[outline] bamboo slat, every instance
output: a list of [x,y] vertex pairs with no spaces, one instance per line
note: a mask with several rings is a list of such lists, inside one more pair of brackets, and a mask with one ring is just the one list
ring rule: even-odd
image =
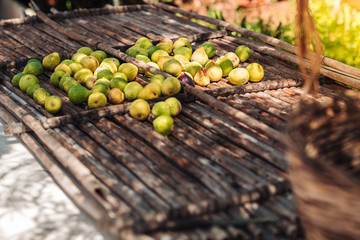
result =
[[[46,152],[39,142],[30,134],[26,133],[22,133],[24,134],[19,134],[19,138],[26,144],[30,147],[35,155],[39,160],[44,167],[49,171],[60,187],[74,202],[81,210],[87,211],[90,216],[97,221],[101,221],[107,215],[106,211],[97,201],[94,197],[90,195],[83,192],[82,189],[77,186],[70,177],[65,174],[63,170],[57,165],[56,160],[52,157],[50,153]],[[15,123],[16,120],[12,117],[9,117],[9,113],[1,107],[0,108],[1,117],[9,124]],[[91,211],[87,210],[91,209]]]

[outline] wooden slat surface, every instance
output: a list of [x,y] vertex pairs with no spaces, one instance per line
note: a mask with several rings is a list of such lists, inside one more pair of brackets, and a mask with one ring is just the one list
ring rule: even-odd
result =
[[[165,138],[153,130],[151,117],[143,122],[136,121],[127,113],[104,117],[92,120],[62,125],[45,131],[78,159],[91,173],[104,191],[109,193],[106,198],[100,199],[81,187],[84,183],[80,179],[72,178],[73,182],[108,215],[106,219],[96,219],[101,226],[120,236],[125,233],[108,226],[106,221],[127,220],[127,224],[149,232],[153,226],[142,222],[162,212],[175,221],[180,216],[189,214],[190,210],[183,207],[202,202],[208,204],[200,209],[205,213],[199,218],[217,222],[253,218],[276,217],[274,221],[266,223],[229,224],[225,226],[204,226],[201,221],[197,221],[198,227],[175,230],[163,230],[167,226],[158,219],[153,220],[158,231],[145,233],[149,238],[186,239],[277,239],[303,239],[291,191],[285,188],[283,193],[273,197],[270,190],[251,203],[229,209],[223,209],[221,204],[227,204],[233,196],[282,181],[287,180],[287,164],[284,143],[278,141],[268,134],[255,129],[231,115],[215,109],[198,100],[184,102],[181,114],[174,118],[174,130],[169,137]],[[85,14],[58,19],[52,16],[60,26],[98,41],[107,42],[112,48],[134,44],[137,38],[145,35],[155,42],[164,37],[172,38],[216,31],[185,19],[153,8],[89,16]],[[0,27],[1,62],[20,62],[30,58],[40,58],[54,51],[60,52],[62,57],[70,57],[81,44],[54,30],[44,23],[36,21],[31,24],[8,24]],[[270,129],[280,135],[284,132],[288,115],[302,93],[299,86],[241,94],[217,95],[218,100],[263,123]],[[9,84],[13,75],[21,71],[24,65],[15,64],[0,72],[0,90],[6,102],[0,103],[1,114],[17,115],[8,108],[10,103],[20,107],[34,118],[53,117],[28,96]],[[264,67],[265,73],[264,81],[288,79],[301,81],[299,71],[296,67],[254,50],[249,62],[259,62]],[[64,105],[59,115],[75,114],[87,110],[86,106],[75,106],[69,100],[66,93],[52,86],[49,82],[50,73],[46,72],[39,77],[41,86],[62,98]],[[217,56],[236,49],[240,37],[226,36],[210,40],[215,46]],[[325,80],[319,94],[326,100],[333,95],[341,94],[342,88]],[[223,78],[219,83],[213,83],[206,87],[195,87],[201,91],[233,86]],[[25,135],[35,141],[38,147],[42,147],[40,140],[32,131]],[[72,172],[55,159],[56,164],[60,167],[65,175],[72,176]],[[140,74],[136,80],[143,85],[150,80]],[[203,40],[191,43],[195,49],[202,44]],[[43,151],[52,156],[51,151],[44,145]],[[217,208],[223,211],[214,213]],[[174,226],[182,225],[178,221]],[[136,235],[140,240],[142,234]],[[18,115],[17,121],[22,122]]]

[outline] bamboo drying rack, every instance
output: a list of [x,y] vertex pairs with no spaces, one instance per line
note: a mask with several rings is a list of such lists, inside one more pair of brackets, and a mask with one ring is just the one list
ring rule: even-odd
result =
[[[18,134],[20,138],[34,153],[64,191],[83,211],[87,213],[103,228],[117,236],[140,238],[144,236],[158,238],[166,234],[174,240],[187,235],[192,239],[219,239],[238,238],[249,239],[278,236],[285,239],[302,238],[302,232],[294,206],[287,177],[286,159],[282,134],[289,111],[302,92],[299,87],[302,83],[299,70],[288,62],[297,64],[296,48],[283,42],[224,22],[181,10],[164,4],[146,1],[147,4],[74,11],[45,15],[31,1],[31,7],[36,11],[37,17],[0,21],[1,32],[0,66],[4,69],[0,72],[0,116],[8,123],[4,128],[7,133]],[[56,116],[50,114],[10,83],[11,77],[21,69],[29,58],[41,58],[54,51],[58,51],[62,58],[70,57],[82,44],[100,50],[125,62],[130,62],[147,71],[156,74],[169,75],[123,53],[141,36],[147,36],[155,43],[164,37],[175,39],[182,36],[188,37],[195,48],[205,41],[211,41],[216,47],[218,56],[233,50],[242,43],[253,49],[250,61],[262,63],[265,70],[265,78],[262,82],[236,86],[229,85],[225,79],[205,87],[182,85],[182,93],[177,96],[183,104],[183,111],[175,120],[175,128],[168,140],[153,131],[150,119],[142,123],[133,120],[127,113],[129,103],[91,110],[71,104],[66,95],[48,83],[49,72],[40,77],[40,84],[62,98],[64,102],[63,110]],[[323,57],[322,73],[325,77],[321,86],[320,99],[327,100],[329,96],[343,93],[343,88],[332,83],[328,78],[359,88],[360,71],[346,65],[340,70],[336,61]],[[192,22],[188,18],[200,19],[225,29],[215,30]],[[235,36],[230,33],[235,32],[263,41],[258,42]],[[145,84],[150,79],[140,74],[135,81]]]

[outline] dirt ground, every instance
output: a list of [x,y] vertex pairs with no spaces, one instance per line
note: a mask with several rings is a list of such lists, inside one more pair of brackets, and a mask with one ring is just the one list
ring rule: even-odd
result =
[[273,23],[277,25],[280,21],[284,23],[288,23],[294,18],[295,14],[295,6],[288,1],[282,1],[274,2],[270,0],[201,0],[174,0],[174,4],[181,8],[185,10],[194,12],[203,15],[207,15],[207,9],[219,9],[222,13],[224,18],[227,22],[234,23],[240,23],[245,15],[248,22],[257,22],[259,18],[260,18],[266,21],[270,19]]

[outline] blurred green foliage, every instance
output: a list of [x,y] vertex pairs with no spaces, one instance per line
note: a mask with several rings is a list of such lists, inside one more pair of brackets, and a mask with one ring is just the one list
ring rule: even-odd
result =
[[315,21],[317,29],[321,38],[324,50],[324,55],[328,57],[358,68],[360,68],[360,13],[353,9],[351,6],[344,2],[337,6],[335,4],[335,0],[319,0],[315,1],[310,1],[310,7],[312,11],[312,15]]
[[[311,13],[313,17],[322,42],[324,54],[323,55],[355,67],[360,68],[360,13],[344,2],[336,8],[335,4],[335,0],[310,0],[310,5]],[[259,18],[257,22],[248,22],[245,16],[238,25],[244,28],[266,35],[274,37],[294,45],[295,43],[295,17],[293,22],[289,24],[284,24],[280,22],[278,25],[274,25],[272,20],[270,19],[266,21]],[[220,10],[207,9],[207,13],[209,17],[215,18],[223,21],[224,19]],[[219,29],[219,27],[213,25],[199,20],[192,20],[198,23],[212,28]],[[242,36],[237,33],[232,33],[235,35]],[[241,12],[241,7],[237,9]]]

